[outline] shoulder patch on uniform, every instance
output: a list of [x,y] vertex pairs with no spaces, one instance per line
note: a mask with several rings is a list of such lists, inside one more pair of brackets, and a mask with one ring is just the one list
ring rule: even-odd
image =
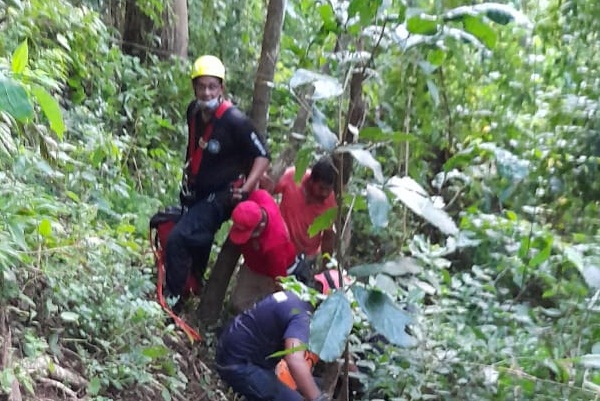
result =
[[287,294],[285,292],[281,291],[280,291],[273,294],[273,297],[277,303],[281,303],[287,300],[288,298]]

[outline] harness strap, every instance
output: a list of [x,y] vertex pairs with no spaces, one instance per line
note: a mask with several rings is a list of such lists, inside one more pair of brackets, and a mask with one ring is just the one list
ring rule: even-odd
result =
[[198,172],[202,158],[203,152],[209,141],[213,131],[214,123],[222,117],[223,115],[232,105],[231,101],[223,100],[216,110],[213,117],[205,126],[203,135],[198,141],[196,138],[196,118],[197,112],[191,116],[191,119],[188,124],[189,130],[188,156],[190,159],[190,180],[192,183]]
[[201,335],[172,311],[167,304],[163,292],[163,286],[165,282],[166,271],[165,270],[163,258],[155,242],[152,237],[152,230],[151,228],[149,234],[151,246],[156,262],[158,271],[157,286],[157,294],[158,302],[161,306],[173,320],[177,326],[181,328],[188,337],[191,342],[197,341],[201,341],[202,339]]

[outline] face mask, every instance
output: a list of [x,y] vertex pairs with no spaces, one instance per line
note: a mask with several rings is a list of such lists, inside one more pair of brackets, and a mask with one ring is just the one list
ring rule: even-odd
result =
[[205,101],[197,100],[198,104],[199,105],[201,109],[209,111],[214,111],[218,106],[221,100],[217,97],[208,101]]

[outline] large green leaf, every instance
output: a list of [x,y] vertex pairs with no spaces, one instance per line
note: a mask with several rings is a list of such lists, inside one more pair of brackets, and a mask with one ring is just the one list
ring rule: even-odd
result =
[[348,17],[352,17],[358,14],[362,25],[366,25],[374,19],[377,14],[377,12],[382,3],[382,0],[352,0],[348,7]]
[[60,139],[62,140],[65,129],[61,111],[58,102],[43,88],[39,86],[35,86],[32,90],[33,95],[35,96],[50,124],[51,129],[57,134]]
[[422,15],[412,17],[408,19],[406,24],[406,28],[410,33],[414,34],[429,35],[435,35],[438,31],[438,27],[439,23],[436,17],[431,15],[421,14]]
[[472,34],[485,44],[489,49],[493,49],[495,47],[497,40],[497,34],[491,26],[484,22],[479,18],[471,16],[466,16],[463,20],[464,27],[466,31]]
[[383,263],[356,265],[348,270],[349,274],[356,277],[365,277],[379,274],[380,273],[384,273],[393,276],[400,276],[408,274],[416,274],[422,271],[421,267],[414,258],[408,257],[400,257],[394,260],[388,261]]
[[333,151],[338,142],[337,136],[329,129],[325,115],[321,112],[315,107],[313,107],[312,124],[312,129],[316,140],[320,147],[329,152]]
[[314,219],[313,223],[309,226],[308,231],[309,237],[312,237],[316,235],[320,232],[329,228],[332,227],[333,224],[337,215],[337,207],[332,207],[324,212],[320,215]]
[[12,56],[11,69],[14,74],[19,74],[23,72],[26,67],[28,63],[28,49],[27,40],[25,40],[16,48]]
[[357,162],[363,166],[370,168],[373,171],[375,179],[380,183],[383,183],[384,179],[382,171],[381,165],[373,156],[370,152],[362,147],[362,145],[358,145],[354,144],[354,145],[341,146],[336,149],[337,152],[346,152],[350,153]]
[[394,176],[388,182],[388,188],[396,197],[396,199],[400,201],[415,213],[425,219],[444,233],[448,235],[454,235],[458,234],[458,228],[450,216],[444,211],[435,205],[426,192],[418,183],[409,177],[401,177]]
[[403,347],[409,347],[416,345],[416,340],[405,331],[406,325],[412,322],[412,318],[395,304],[387,294],[380,290],[376,289],[367,289],[358,285],[354,285],[351,287],[355,297],[368,319],[373,328],[379,333],[383,335],[387,340],[396,345]]
[[19,83],[8,77],[3,76],[0,72],[0,110],[5,111],[23,124],[33,117],[33,108],[30,102],[26,91]]
[[314,92],[312,96],[313,100],[320,100],[340,96],[343,92],[343,88],[336,78],[304,69],[297,69],[294,73],[288,84],[292,90],[311,83],[314,87]]
[[322,360],[329,362],[333,361],[341,355],[344,349],[349,334],[352,328],[353,321],[353,317],[350,303],[343,292],[338,290],[326,298],[323,302],[317,309],[311,319],[309,349],[313,352],[319,355]]
[[369,216],[374,227],[379,228],[387,227],[389,221],[388,218],[390,208],[390,204],[384,191],[373,185],[369,184],[367,186],[367,197]]
[[318,9],[319,13],[323,22],[323,26],[327,31],[331,32],[335,32],[337,29],[337,22],[335,13],[330,3],[322,4]]
[[300,183],[302,178],[304,175],[306,170],[309,166],[312,156],[313,150],[307,147],[306,148],[302,148],[297,152],[294,165],[295,165],[294,180],[296,183]]
[[449,21],[461,20],[466,17],[483,14],[493,21],[497,23],[505,25],[512,22],[527,28],[532,28],[533,25],[527,16],[517,10],[511,5],[489,2],[470,6],[461,6],[447,11],[443,16],[444,20]]

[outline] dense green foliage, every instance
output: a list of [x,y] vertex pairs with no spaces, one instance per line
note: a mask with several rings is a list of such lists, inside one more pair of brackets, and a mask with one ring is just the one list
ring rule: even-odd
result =
[[[347,251],[336,259],[362,282],[327,302],[325,311],[349,311],[348,298],[356,313],[348,343],[359,358],[367,399],[405,400],[454,399],[574,400],[600,399],[600,257],[599,234],[600,80],[600,4],[584,0],[521,2],[519,12],[509,5],[489,3],[463,7],[460,1],[370,1],[320,2],[297,0],[289,2],[270,112],[269,139],[275,157],[286,145],[305,82],[316,82],[311,132],[297,157],[300,166],[324,151],[350,153],[356,162],[352,178],[344,190],[341,216],[351,216],[352,239],[339,245]],[[9,394],[19,382],[25,398],[35,399],[40,371],[28,368],[46,356],[88,380],[79,391],[95,399],[184,399],[188,380],[170,341],[178,335],[153,299],[153,262],[147,244],[147,220],[159,207],[176,202],[186,131],[181,117],[190,98],[189,61],[150,55],[145,63],[121,52],[111,10],[123,6],[123,1],[0,0],[0,328],[11,328],[0,332],[0,394]],[[220,55],[229,68],[228,90],[248,110],[264,19],[265,2],[194,2],[190,6],[190,59],[205,51]],[[367,72],[363,88],[368,110],[352,148],[337,145],[346,127],[350,74],[357,68]],[[392,316],[408,325],[410,337],[389,321]],[[375,329],[397,345],[374,342]],[[208,394],[216,380],[202,376]],[[333,332],[337,344],[347,337]],[[142,2],[152,11],[156,2]],[[336,355],[322,344],[324,354]]]

